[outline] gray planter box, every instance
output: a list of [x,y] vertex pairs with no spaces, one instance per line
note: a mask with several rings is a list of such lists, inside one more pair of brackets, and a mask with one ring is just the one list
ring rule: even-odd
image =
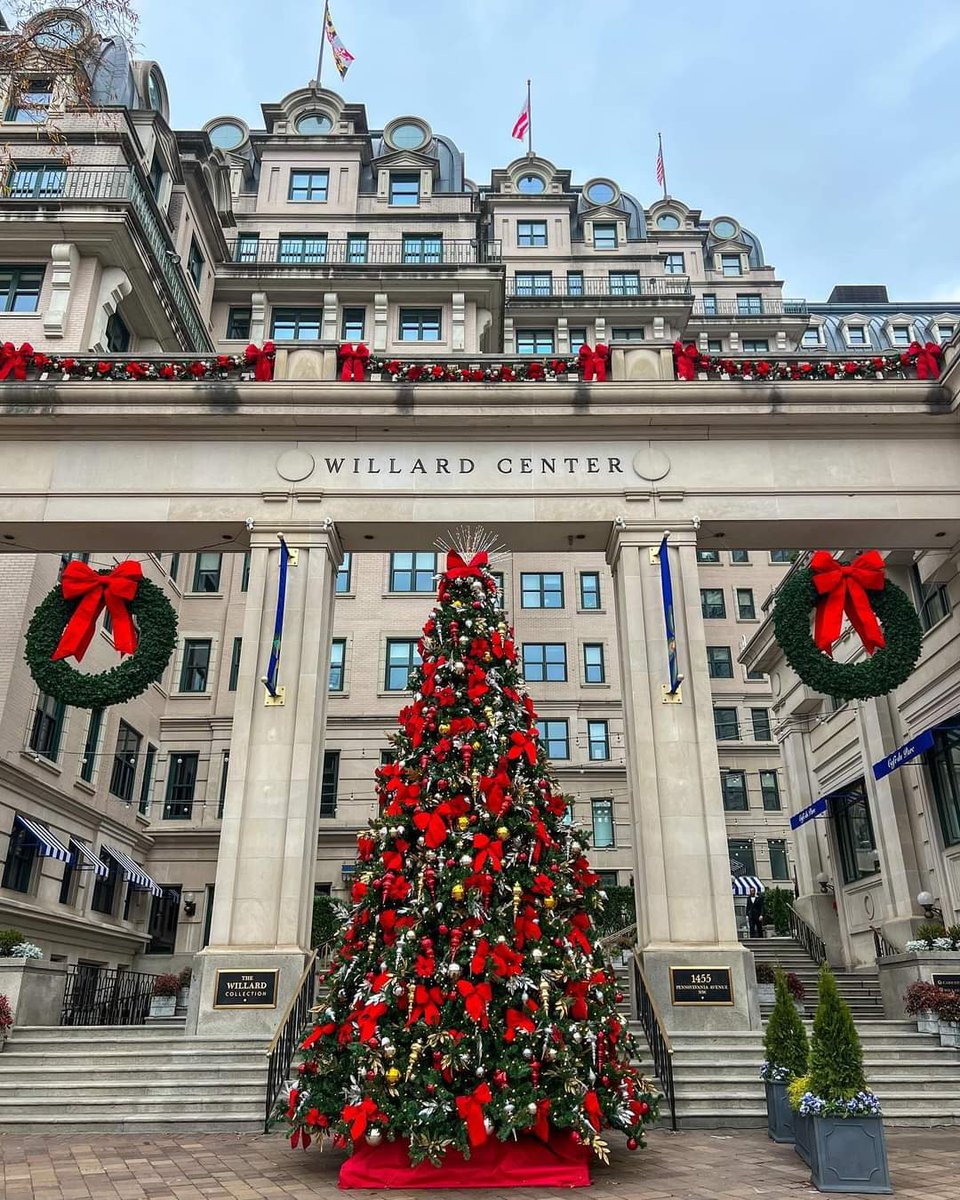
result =
[[762,1004],[771,1005],[775,1003],[775,984],[757,984],[757,994],[758,1002]]
[[940,1042],[943,1047],[960,1049],[960,1024],[953,1022],[939,1022],[939,1030]]
[[153,995],[151,998],[149,1014],[151,1018],[170,1018],[174,1016],[176,1008],[177,996],[163,996]]
[[935,1012],[929,1010],[925,1010],[916,1015],[918,1032],[923,1033],[929,1033],[938,1034],[940,1027],[940,1022]]
[[793,1117],[794,1143],[796,1152],[807,1165],[812,1167],[813,1143],[813,1117],[794,1112]]
[[787,1099],[787,1083],[765,1082],[768,1123],[768,1135],[775,1143],[793,1144],[795,1140],[794,1125],[794,1113]]
[[846,1118],[822,1117],[807,1118],[812,1124],[811,1182],[821,1192],[870,1194],[889,1194],[893,1191],[889,1174],[882,1117],[863,1116]]

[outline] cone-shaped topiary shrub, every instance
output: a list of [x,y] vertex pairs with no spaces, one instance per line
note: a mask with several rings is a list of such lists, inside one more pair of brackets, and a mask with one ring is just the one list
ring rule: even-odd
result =
[[775,1005],[768,1021],[764,1040],[765,1060],[761,1076],[769,1082],[787,1082],[806,1073],[808,1066],[809,1049],[807,1035],[790,990],[785,973],[778,967],[775,973]]

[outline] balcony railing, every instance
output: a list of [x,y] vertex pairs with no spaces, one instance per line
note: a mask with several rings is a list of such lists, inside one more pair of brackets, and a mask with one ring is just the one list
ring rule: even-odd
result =
[[735,318],[748,319],[769,316],[804,316],[808,314],[808,305],[805,299],[795,299],[761,298],[759,302],[747,303],[734,300],[705,301],[702,297],[695,300],[692,313],[693,317],[726,319]]
[[229,266],[255,268],[260,274],[264,269],[319,268],[330,266],[409,266],[414,267],[475,265],[499,262],[501,257],[501,241],[418,238],[415,245],[408,240],[375,241],[354,239],[334,240],[307,235],[288,238],[248,240],[241,238],[229,242]]
[[191,343],[186,349],[202,352],[212,350],[213,346],[179,265],[174,259],[174,247],[162,228],[152,202],[133,169],[123,166],[91,168],[51,165],[12,168],[0,192],[0,203],[27,201],[32,204],[84,202],[98,203],[127,202],[135,212],[152,256],[151,267],[160,274],[174,302],[177,317]]
[[689,279],[685,277],[653,277],[641,276],[629,279],[606,276],[586,276],[573,280],[566,278],[545,278],[532,280],[515,276],[508,277],[506,283],[506,295],[513,300],[535,301],[555,299],[574,300],[580,297],[599,297],[630,300],[655,299],[689,300],[692,295]]

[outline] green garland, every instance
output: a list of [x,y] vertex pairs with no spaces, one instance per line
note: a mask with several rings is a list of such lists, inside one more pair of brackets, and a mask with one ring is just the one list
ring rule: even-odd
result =
[[[53,661],[52,656],[76,605],[64,599],[59,585],[50,591],[34,612],[26,636],[25,658],[34,680],[42,692],[72,707],[95,709],[123,703],[145,692],[151,684],[160,680],[175,648],[177,636],[177,615],[160,587],[143,578],[129,607],[138,629],[138,643],[136,651],[114,668],[98,674],[87,675],[69,665],[66,660]],[[107,575],[111,571],[103,570],[98,574]]]
[[811,569],[797,571],[787,580],[777,595],[773,612],[775,636],[788,662],[803,682],[816,691],[843,701],[871,698],[889,693],[910,676],[921,654],[922,628],[914,607],[906,593],[887,579],[883,591],[867,591],[871,606],[883,630],[886,646],[864,660],[853,664],[838,662],[818,649],[812,637],[810,615],[818,600]]

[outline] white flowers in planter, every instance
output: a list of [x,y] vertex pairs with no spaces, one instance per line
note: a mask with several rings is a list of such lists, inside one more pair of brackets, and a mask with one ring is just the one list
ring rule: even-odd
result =
[[33,943],[24,941],[13,946],[11,950],[11,957],[38,960],[43,959],[43,953],[40,947]]

